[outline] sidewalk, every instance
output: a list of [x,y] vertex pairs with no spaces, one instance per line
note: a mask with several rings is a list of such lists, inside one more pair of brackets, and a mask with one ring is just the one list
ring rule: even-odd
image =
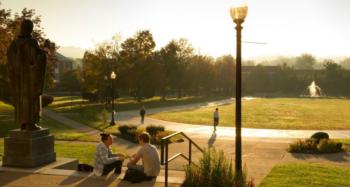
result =
[[[331,139],[346,139],[350,138],[350,130],[295,130],[273,129],[264,129],[246,128],[242,128],[242,138],[277,138],[298,139],[309,138],[313,134],[320,131],[329,133]],[[213,125],[196,125],[165,121],[152,118],[146,118],[145,121],[146,124],[160,125],[165,126],[167,130],[178,131],[182,131],[191,136],[191,138],[197,138],[206,137],[213,132]],[[235,127],[224,127],[218,126],[216,133],[221,139],[227,139],[231,140],[235,138]],[[139,118],[133,118],[120,122],[123,124],[131,124],[140,125]]]

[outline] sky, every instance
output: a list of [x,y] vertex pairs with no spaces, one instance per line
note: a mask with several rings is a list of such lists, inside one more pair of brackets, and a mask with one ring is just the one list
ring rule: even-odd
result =
[[[229,14],[230,7],[235,4],[237,0],[0,0],[2,8],[11,9],[17,13],[25,7],[35,9],[37,14],[42,16],[42,26],[48,38],[55,42],[60,46],[73,46],[88,49],[94,48],[97,44],[111,39],[114,34],[119,34],[125,39],[134,35],[138,30],[147,29],[151,31],[158,49],[164,46],[172,39],[187,38],[198,53],[216,57],[225,54],[231,54],[235,56],[236,37],[235,26]],[[242,41],[264,42],[266,45],[243,43],[242,52],[243,58],[256,58],[275,55],[292,56],[308,53],[321,58],[330,58],[340,56],[350,56],[350,0],[247,0],[248,14],[243,24]]]

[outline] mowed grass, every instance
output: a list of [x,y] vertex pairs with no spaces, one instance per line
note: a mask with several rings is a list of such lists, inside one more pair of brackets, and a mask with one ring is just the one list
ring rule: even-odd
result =
[[[42,119],[42,120],[40,125],[45,128],[49,128],[52,135],[53,134],[54,135],[56,140],[62,140],[71,141],[75,140],[82,141],[98,141],[89,136],[63,124],[46,116],[45,115]],[[19,127],[14,121],[14,108],[10,105],[0,101],[0,137],[6,137],[11,129],[18,129]]]
[[341,187],[350,186],[350,169],[326,165],[312,164],[304,164],[298,163],[296,164],[288,164],[275,166],[268,175],[264,178],[259,187],[307,187]]
[[[310,129],[331,130],[336,129],[341,130],[350,129],[350,99],[318,99],[296,98],[259,98],[257,99],[243,101],[242,106],[242,123],[243,127],[250,128],[286,129]],[[207,107],[203,108],[191,109],[174,112],[164,112],[150,115],[150,117],[168,121],[170,121],[193,124],[202,124],[213,125],[213,113],[216,107]],[[219,126],[234,126],[235,113],[234,104],[219,106],[220,122]]]
[[[55,146],[55,150],[57,157],[61,157],[68,158],[78,159],[80,163],[84,163],[92,165],[94,164],[93,161],[94,160],[97,143],[86,143],[82,142],[78,143],[74,142],[57,142],[56,140]],[[0,138],[0,162],[2,159],[4,149],[3,148],[4,144],[4,140]],[[113,149],[114,153],[120,153],[122,152],[118,152],[118,149],[114,148]]]
[[[54,98],[54,102],[48,107],[56,112],[62,113],[66,117],[85,125],[89,126],[96,129],[109,132],[115,132],[117,128],[109,127],[109,120],[111,113],[111,105],[105,106],[105,104],[100,102],[87,102],[86,100],[82,100],[81,97],[75,96],[60,96]],[[119,98],[115,100],[115,109],[117,112],[131,110],[138,110],[144,105],[148,109],[152,108],[172,106],[181,105],[204,102],[226,99],[228,97],[192,97],[172,98],[168,98],[163,102],[160,97],[154,97],[142,100],[142,102],[138,102],[133,98],[127,97],[129,98]],[[108,119],[107,123],[103,123],[102,117],[103,113],[107,113]]]
[[[119,98],[115,100],[115,108],[117,111],[138,110],[144,105],[146,108],[152,108],[172,106],[189,104],[203,102],[219,100],[223,99],[227,99],[229,97],[198,97],[188,96],[190,97],[175,98],[177,97],[168,98],[162,101],[160,97],[155,97],[144,99],[140,103],[133,98],[129,97],[123,98]],[[78,96],[58,96],[54,98],[54,102],[48,106],[57,112],[70,113],[79,113],[83,110],[84,111],[101,111],[105,106],[104,102],[88,102],[87,100],[83,100]],[[110,108],[110,104],[109,106],[106,108]]]

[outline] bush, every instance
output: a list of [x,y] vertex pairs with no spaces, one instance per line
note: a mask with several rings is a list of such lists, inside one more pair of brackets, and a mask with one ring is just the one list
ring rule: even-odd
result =
[[297,153],[310,153],[317,152],[317,141],[314,139],[308,139],[304,141],[302,140],[298,140],[295,142],[289,145],[288,151],[290,152]]
[[[138,127],[134,125],[122,125],[118,127],[118,129],[120,133],[116,133],[114,134],[124,139],[131,141],[135,143],[138,143],[138,136],[143,132],[147,131],[151,136],[151,144],[160,145],[161,143],[161,139],[164,137],[169,135],[173,133],[172,131],[165,131],[164,127],[160,126],[149,126],[145,128],[143,127],[136,128]],[[183,142],[183,139],[179,137],[175,137],[171,138],[170,143],[175,141],[178,142],[182,140]]]
[[327,133],[323,132],[317,132],[315,133],[310,137],[317,140],[317,143],[319,143],[321,139],[329,139],[329,135]]
[[42,107],[46,107],[54,101],[54,97],[53,97],[49,95],[42,95]]
[[295,142],[289,145],[288,151],[294,153],[334,153],[343,151],[341,142],[339,143],[326,139],[321,139],[318,143],[317,139],[315,139],[311,138],[311,139],[302,140],[298,140]]
[[137,127],[138,126],[132,125],[121,125],[118,127],[118,131],[119,130],[121,134],[126,134],[128,130],[133,129],[135,129],[136,131]]
[[161,132],[165,130],[164,126],[163,126],[150,125],[146,127],[146,131],[152,136],[153,136],[153,137],[157,135],[157,133]]
[[138,129],[137,130],[137,126],[133,125],[122,125],[118,127],[119,132],[120,132],[119,136],[122,138],[135,143],[138,143],[138,134],[140,133]]
[[337,143],[333,141],[326,139],[322,139],[317,146],[317,150],[318,148],[319,152],[324,153],[333,153],[342,151],[342,143]]
[[236,175],[232,166],[232,160],[229,161],[225,156],[223,151],[217,151],[214,149],[212,150],[208,150],[204,152],[202,157],[199,162],[199,166],[193,164],[186,166],[185,171],[186,176],[184,181],[181,187],[200,187],[204,186],[209,187],[218,187],[216,186],[225,187],[241,186],[248,187],[253,187],[254,185],[252,181],[247,182],[246,177],[246,167],[243,173]]
[[96,92],[90,92],[92,93],[88,92],[83,92],[82,94],[82,98],[87,100],[91,102],[97,102],[99,99],[98,93]]

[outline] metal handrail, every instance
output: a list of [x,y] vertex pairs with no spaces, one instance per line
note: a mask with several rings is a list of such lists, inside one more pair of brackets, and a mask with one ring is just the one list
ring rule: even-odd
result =
[[[165,165],[165,187],[169,186],[168,185],[168,163],[180,156],[189,161],[189,164],[193,163],[192,162],[192,144],[200,151],[203,153],[205,151],[200,147],[190,138],[185,134],[183,132],[179,131],[162,138],[161,141],[161,164],[164,165]],[[168,147],[169,143],[169,139],[177,135],[181,135],[186,138],[189,142],[189,153],[188,157],[181,153],[178,153],[173,156],[169,159],[168,157],[169,151]]]

